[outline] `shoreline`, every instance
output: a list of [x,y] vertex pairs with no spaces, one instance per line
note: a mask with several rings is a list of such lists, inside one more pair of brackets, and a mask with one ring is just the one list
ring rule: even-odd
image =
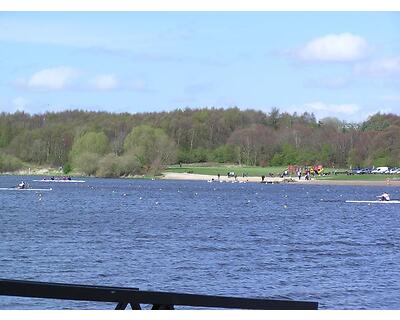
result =
[[[318,180],[314,179],[310,180],[304,180],[306,179],[299,180],[295,178],[266,177],[263,183],[272,184],[290,184],[313,185],[321,185],[364,186],[400,186],[400,180],[385,180],[381,181],[361,180]],[[204,181],[213,181],[218,182],[218,177],[214,175],[208,175],[196,174],[184,173],[164,172],[161,179],[168,180],[181,180]],[[237,182],[242,183],[261,183],[261,178],[259,177],[249,176],[251,177],[237,177]],[[228,178],[225,176],[221,176],[219,181],[226,182],[235,182],[235,178]]]
[[[287,177],[283,178],[279,177],[265,177],[264,183],[269,184],[295,184],[308,185],[355,186],[384,186],[391,187],[400,186],[400,180],[394,180],[389,178],[385,180],[378,181],[364,180],[321,180],[317,179],[305,180],[304,178],[300,180],[294,177]],[[161,176],[154,177],[153,179],[170,180],[206,181],[213,182],[218,182],[218,177],[215,175],[210,175],[187,173],[163,172]],[[1,175],[39,176],[66,176],[61,172],[55,172],[55,170],[49,169],[33,169],[29,170],[20,170],[16,172],[5,172],[0,174]],[[261,183],[261,177],[256,176],[242,177],[238,176],[235,182],[235,178],[229,178],[225,175],[221,175],[219,181],[227,183]],[[120,177],[120,179],[144,179],[146,176],[138,175],[139,176]],[[83,177],[84,175],[76,172],[72,172],[67,175],[78,177]]]

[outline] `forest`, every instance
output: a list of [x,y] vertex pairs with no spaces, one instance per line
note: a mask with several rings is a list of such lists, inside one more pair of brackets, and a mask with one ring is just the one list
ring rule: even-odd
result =
[[0,114],[0,172],[13,172],[29,165],[44,166],[62,168],[66,174],[72,170],[88,175],[115,177],[142,174],[158,174],[168,164],[211,162],[264,166],[321,164],[325,166],[340,168],[348,167],[400,166],[400,115],[377,113],[361,123],[351,123],[333,118],[316,119],[312,113],[292,114],[281,112],[276,107],[268,113],[255,110],[242,110],[235,108],[178,109],[170,112],[126,113],[91,112],[79,110],[73,110],[30,115],[22,112]]

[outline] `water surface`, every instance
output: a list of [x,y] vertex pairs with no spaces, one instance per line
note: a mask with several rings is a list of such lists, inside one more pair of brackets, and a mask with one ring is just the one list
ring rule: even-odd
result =
[[[256,183],[209,183],[201,181],[179,181],[104,179],[88,179],[84,184],[48,184],[32,181],[35,177],[23,177],[34,187],[53,187],[51,192],[0,192],[0,278],[133,287],[148,290],[263,298],[271,298],[318,301],[321,309],[400,309],[400,268],[399,205],[345,204],[344,199],[361,200],[373,199],[383,191],[382,187],[295,185],[264,185]],[[0,309],[112,309],[115,304],[37,299],[0,296]],[[16,185],[22,177],[1,176],[0,187]],[[393,198],[400,198],[400,189],[387,187]]]

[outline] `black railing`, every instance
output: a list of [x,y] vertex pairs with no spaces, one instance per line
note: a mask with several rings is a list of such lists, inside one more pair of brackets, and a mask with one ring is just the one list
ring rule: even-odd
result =
[[14,280],[0,279],[0,295],[39,298],[71,300],[107,302],[112,302],[117,303],[116,309],[121,310],[126,309],[128,305],[135,310],[141,310],[141,304],[152,305],[152,310],[171,310],[178,306],[184,306],[214,308],[245,309],[272,310],[314,310],[318,309],[318,302],[312,302],[285,300],[254,299],[248,298],[229,297],[191,294],[185,294],[165,292],[145,291],[133,288],[82,285]]

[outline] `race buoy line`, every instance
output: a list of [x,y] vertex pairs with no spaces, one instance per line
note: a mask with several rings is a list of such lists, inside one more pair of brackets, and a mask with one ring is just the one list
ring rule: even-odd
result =
[[67,180],[57,179],[51,180],[53,179],[42,179],[40,180],[32,180],[35,182],[54,182],[58,183],[56,182],[65,183],[83,183],[87,181],[82,180]]
[[43,188],[21,188],[14,187],[10,188],[0,188],[0,191],[52,191],[52,188],[45,189]]
[[344,202],[349,203],[371,203],[388,204],[400,204],[400,200],[389,200],[385,201],[379,200],[347,200]]
[[[373,203],[396,204],[400,204],[400,200],[391,200],[387,201],[377,200],[345,200],[344,203]],[[343,203],[343,200],[339,199],[320,199],[319,202],[332,203]]]

